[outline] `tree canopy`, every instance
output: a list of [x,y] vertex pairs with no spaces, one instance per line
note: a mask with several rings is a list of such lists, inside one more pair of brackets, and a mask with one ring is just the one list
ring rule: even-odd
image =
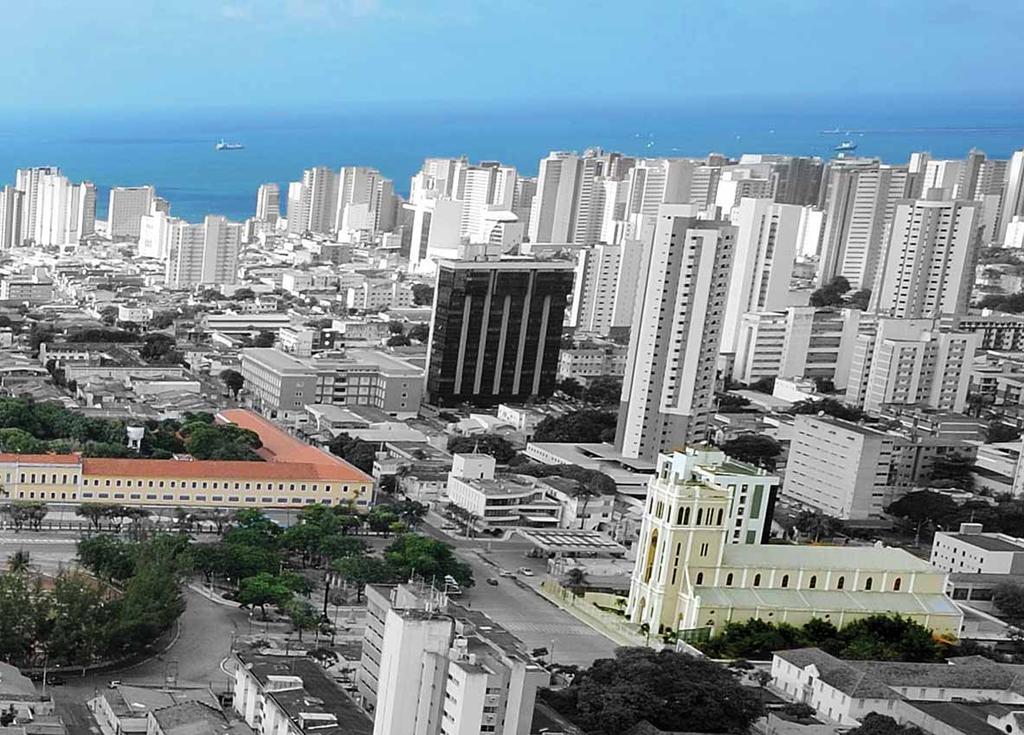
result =
[[660,729],[673,732],[746,733],[751,724],[762,714],[762,702],[754,691],[741,685],[734,674],[727,669],[710,661],[667,650],[657,652],[647,648],[621,648],[616,650],[614,659],[597,659],[590,668],[578,673],[569,687],[558,691],[547,690],[544,695],[548,702],[587,732],[597,735],[618,735],[645,721]]
[[855,621],[838,630],[831,622],[818,619],[812,620],[801,628],[784,623],[776,624],[756,619],[728,623],[720,633],[699,646],[703,652],[713,658],[770,659],[772,652],[789,648],[816,646],[835,656],[848,659],[923,662],[939,661],[945,657],[949,647],[935,640],[930,630],[910,619],[898,615],[876,614]]
[[809,415],[823,413],[832,417],[854,422],[860,421],[867,418],[867,414],[859,408],[848,406],[840,401],[830,398],[825,398],[818,400],[808,399],[794,403],[790,409],[790,413]]
[[345,433],[341,433],[329,443],[328,448],[330,452],[343,459],[362,471],[368,474],[372,473],[377,448],[375,444],[356,439]]
[[812,293],[810,297],[810,305],[816,307],[822,307],[842,305],[844,301],[843,295],[850,291],[851,287],[847,279],[842,276],[836,276],[826,284]]
[[720,448],[730,457],[773,471],[776,466],[777,459],[782,452],[781,446],[772,438],[766,435],[747,433],[722,443]]
[[533,440],[537,442],[572,442],[587,443],[606,442],[614,440],[617,421],[617,415],[613,412],[594,409],[585,409],[560,416],[549,416],[538,423],[534,432]]
[[516,454],[516,449],[508,440],[498,434],[475,434],[468,436],[454,436],[449,439],[447,446],[448,451],[452,453],[468,453],[477,452],[490,455],[500,464],[508,464]]

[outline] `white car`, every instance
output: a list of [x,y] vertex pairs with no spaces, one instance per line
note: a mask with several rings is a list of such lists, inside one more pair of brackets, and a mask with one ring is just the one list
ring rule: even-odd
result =
[[515,573],[510,570],[504,568],[499,570],[499,577],[514,577]]
[[526,577],[530,577],[534,576],[534,572],[530,569],[526,567],[521,567],[516,571],[521,575]]

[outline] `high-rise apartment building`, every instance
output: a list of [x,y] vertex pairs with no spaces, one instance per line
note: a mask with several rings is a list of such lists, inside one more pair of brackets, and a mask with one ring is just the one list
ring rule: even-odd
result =
[[19,245],[33,241],[36,230],[36,222],[40,198],[40,182],[48,176],[60,176],[60,168],[51,166],[17,169],[15,188],[23,192],[24,196],[23,200],[20,232],[17,239]]
[[180,221],[171,225],[166,277],[167,284],[172,287],[185,288],[203,284],[231,284],[237,281],[238,261],[243,226],[239,223],[230,222],[225,217],[208,215],[202,224],[193,224]]
[[1024,216],[1024,148],[1013,153],[1006,170],[1006,178],[1003,193],[997,242],[1002,242],[1005,237],[1007,227],[1014,217]]
[[12,186],[4,186],[0,191],[0,250],[5,250],[21,244],[21,227],[24,210],[24,192]]
[[879,319],[875,331],[863,331],[857,338],[850,367],[850,375],[846,389],[846,402],[863,408],[870,413],[876,413],[884,407],[892,405],[920,405],[939,410],[961,413],[965,410],[973,358],[981,339],[980,333],[942,330],[933,319]]
[[830,164],[825,206],[825,224],[818,276],[819,283],[826,283],[836,276],[844,276],[854,289],[873,288],[882,252],[885,230],[890,221],[897,202],[914,196],[914,181],[907,167],[883,165],[873,160],[854,159],[849,161],[837,161]]
[[140,222],[139,251],[139,256],[162,260],[166,260],[171,248],[171,236],[177,226],[186,224],[182,219],[171,217],[154,207],[150,214],[145,215]]
[[450,406],[465,402],[481,405],[492,405],[551,395],[554,389],[565,309],[572,290],[574,265],[571,261],[539,261],[509,259],[489,261],[439,261],[426,373],[426,401],[437,405]]
[[886,249],[872,297],[875,310],[888,316],[904,318],[934,317],[966,312],[973,286],[980,233],[980,205],[972,201],[943,199],[944,189],[931,188],[926,192],[927,198],[903,202],[897,205],[889,232]]
[[577,265],[572,306],[572,325],[576,330],[606,337],[614,327],[631,327],[637,286],[639,282],[643,245],[640,241],[627,240],[619,245],[600,244],[579,250],[577,257]]
[[744,314],[740,323],[732,375],[733,379],[748,384],[763,378],[777,377],[788,378],[800,377],[831,380],[839,390],[844,389],[849,378],[849,368],[857,338],[862,325],[866,326],[874,317],[857,310],[808,307],[791,307],[783,311],[763,311]]
[[646,250],[635,308],[616,436],[616,448],[626,457],[653,459],[661,452],[705,438],[712,405],[717,363],[737,230],[726,221],[697,219],[691,205],[664,205],[658,212],[652,246]]
[[108,236],[114,239],[137,239],[140,234],[142,217],[150,213],[155,195],[153,186],[140,186],[138,187],[113,187],[110,191],[108,209]]
[[732,270],[722,329],[721,352],[735,353],[741,318],[747,312],[780,310],[790,305],[789,291],[804,208],[794,205],[779,204],[765,198],[742,198],[730,219],[737,229]]
[[304,171],[302,181],[290,183],[288,192],[287,229],[288,234],[300,235],[306,232],[317,234],[328,234],[337,228],[339,173],[325,166],[318,166]]
[[619,154],[607,154],[597,150],[589,150],[581,156],[575,153],[553,152],[541,161],[536,194],[533,200],[529,225],[529,240],[534,243],[563,243],[590,244],[600,241],[604,189],[598,180],[608,172],[619,171]]
[[43,246],[60,246],[78,243],[82,237],[93,234],[95,227],[95,186],[89,182],[74,185],[63,175],[42,173],[33,181],[36,213],[34,227],[29,236],[31,242]]
[[275,225],[280,216],[280,191],[278,183],[267,183],[261,185],[257,192],[257,201],[255,215],[256,219],[271,225]]
[[[444,593],[423,585],[410,583],[396,586],[371,585],[367,587],[367,621],[357,683],[364,705],[374,709],[374,735],[457,735],[491,733],[498,735],[528,735],[531,731],[537,690],[550,682],[549,672],[528,656],[521,641],[488,617],[449,602]],[[439,587],[445,587],[445,581],[438,580]]]

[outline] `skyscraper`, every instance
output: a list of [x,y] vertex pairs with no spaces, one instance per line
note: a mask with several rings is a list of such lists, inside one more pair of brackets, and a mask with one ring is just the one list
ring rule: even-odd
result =
[[654,460],[660,452],[705,438],[713,399],[715,376],[737,229],[725,221],[697,219],[693,205],[665,205],[659,212],[647,261],[641,267],[641,277],[633,321],[616,436],[616,447],[624,456]]
[[1005,237],[1007,227],[1014,217],[1024,216],[1024,148],[1014,152],[1007,167],[1006,176],[1006,182],[1003,194],[999,230],[997,241],[1002,242]]
[[141,218],[150,213],[155,195],[153,186],[140,186],[138,187],[115,187],[110,190],[108,212],[108,236],[113,239],[138,239],[141,229]]
[[914,181],[907,167],[883,165],[874,160],[855,159],[848,161],[836,161],[831,163],[825,199],[826,218],[818,277],[819,284],[825,284],[838,275],[845,277],[854,289],[872,288],[879,263],[885,229],[890,220],[898,201],[914,196]]
[[533,200],[528,231],[530,241],[536,243],[564,243],[591,244],[599,241],[603,206],[603,188],[597,180],[607,172],[619,171],[618,162],[622,156],[614,153],[607,154],[598,150],[588,150],[581,156],[575,153],[553,152],[541,161],[536,194]]
[[17,239],[19,246],[35,239],[36,223],[40,194],[40,182],[44,177],[60,175],[60,168],[51,166],[17,169],[15,188],[24,193],[23,208],[20,230]]
[[568,261],[536,261],[510,259],[490,261],[439,261],[426,376],[427,401],[436,405],[449,406],[464,402],[485,405],[551,395],[554,389],[565,309],[572,288],[574,264]]
[[238,259],[241,241],[242,224],[228,221],[225,217],[208,215],[202,224],[192,224],[180,221],[171,224],[166,280],[169,286],[182,288],[202,284],[229,284],[237,282]]
[[278,183],[267,183],[260,186],[257,193],[257,202],[255,215],[256,219],[271,225],[275,225],[280,215],[280,192]]
[[974,280],[979,237],[981,207],[977,202],[960,200],[946,201],[941,198],[945,189],[929,189],[926,199],[904,201],[897,206],[872,301],[877,311],[892,317],[910,318],[931,317],[966,312]]
[[766,310],[771,311],[783,309],[789,305],[789,290],[804,208],[796,205],[778,204],[769,199],[742,198],[736,208],[732,221],[737,228],[734,260],[724,318],[721,351],[731,353],[736,351],[736,340],[743,313]]
[[287,234],[300,235],[307,231],[316,234],[328,234],[337,228],[339,173],[325,166],[318,166],[304,171],[301,182],[292,182],[289,187],[287,215],[288,219]]
[[5,250],[20,245],[20,236],[24,202],[24,193],[15,187],[5,185],[0,191],[0,250]]
[[574,328],[579,331],[605,336],[615,327],[631,327],[636,291],[640,275],[639,270],[642,259],[643,244],[639,241],[627,240],[618,245],[602,244],[580,250],[577,255],[577,267],[572,307]]

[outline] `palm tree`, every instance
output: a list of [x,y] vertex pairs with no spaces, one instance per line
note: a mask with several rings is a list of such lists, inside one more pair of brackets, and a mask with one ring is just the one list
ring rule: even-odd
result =
[[590,499],[596,497],[600,494],[590,486],[583,483],[578,483],[571,496],[578,501],[582,501],[579,505],[577,515],[579,518],[580,528],[583,529],[586,522],[586,512]]
[[20,549],[13,553],[8,562],[8,569],[10,574],[24,574],[29,570],[30,562],[30,552]]
[[828,538],[842,532],[843,526],[840,520],[815,510],[801,510],[794,524],[798,530],[813,537],[813,541],[817,542],[822,538]]
[[583,595],[588,580],[587,579],[586,571],[581,567],[572,567],[566,571],[563,580],[563,586],[572,591],[575,596],[579,597]]

